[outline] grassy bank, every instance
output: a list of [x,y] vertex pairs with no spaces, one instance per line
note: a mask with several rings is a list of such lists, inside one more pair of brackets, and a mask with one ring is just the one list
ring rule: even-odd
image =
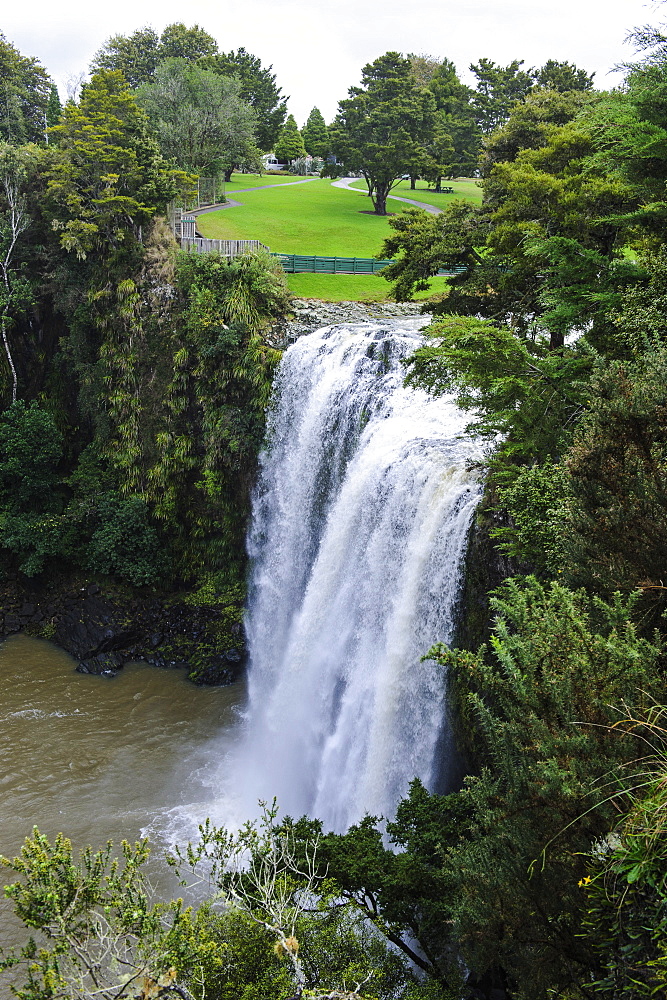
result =
[[[355,183],[356,191],[334,187],[329,179],[316,179],[304,184],[288,185],[299,178],[250,175],[235,175],[227,188],[227,196],[239,201],[241,205],[201,215],[198,220],[199,229],[205,237],[228,239],[258,239],[275,252],[336,256],[372,257],[380,253],[383,240],[390,232],[388,217],[375,216],[362,179]],[[339,275],[297,274],[288,276],[289,287],[297,296],[330,300],[382,301],[389,297],[389,284],[377,275]],[[474,181],[453,182],[455,196],[427,192],[424,181],[411,193],[408,182],[401,182],[396,189],[400,195],[438,205],[445,205],[454,197],[481,198],[480,191]],[[431,281],[431,290],[415,297],[426,298],[430,293],[444,291],[446,279],[438,278]],[[403,211],[407,206],[395,200],[389,204],[395,212]],[[268,189],[242,191],[265,183],[272,185]]]
[[[333,275],[304,273],[287,275],[287,282],[290,289],[295,295],[304,298],[315,298],[327,301],[361,301],[376,302],[389,300],[390,284],[379,275]],[[431,280],[431,289],[427,292],[416,293],[414,299],[424,299],[432,294],[444,291],[447,279],[442,277]]]

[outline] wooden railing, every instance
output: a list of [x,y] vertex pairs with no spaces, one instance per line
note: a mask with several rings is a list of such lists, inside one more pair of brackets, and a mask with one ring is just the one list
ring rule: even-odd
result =
[[185,235],[180,238],[181,248],[188,251],[201,253],[210,252],[217,252],[224,256],[231,257],[237,256],[247,252],[262,250],[268,251],[269,248],[257,240],[235,240],[209,239]]

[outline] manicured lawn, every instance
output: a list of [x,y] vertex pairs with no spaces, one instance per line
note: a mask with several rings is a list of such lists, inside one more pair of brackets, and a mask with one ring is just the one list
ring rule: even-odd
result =
[[261,175],[255,174],[251,174],[233,173],[230,181],[225,183],[226,191],[230,197],[234,190],[286,183],[292,182],[305,179],[294,175],[278,175],[271,173]]
[[[329,275],[302,273],[302,274],[287,274],[287,282],[291,291],[298,297],[322,299],[328,301],[385,301],[389,298],[390,284],[378,275]],[[447,279],[442,277],[432,279],[431,288],[428,292],[415,293],[414,299],[423,299],[432,294],[444,291]]]
[[[365,194],[333,187],[329,179],[317,179],[306,184],[254,191],[238,195],[243,205],[204,214],[199,217],[198,226],[203,235],[210,238],[237,239],[258,239],[275,252],[337,256],[374,257],[380,250],[383,238],[389,234],[388,218],[373,215],[371,201]],[[400,212],[400,202],[394,203]],[[229,195],[234,197],[230,186]]]
[[[363,180],[359,191],[333,187],[330,179],[316,179],[306,184],[285,186],[286,181],[297,179],[235,174],[227,189],[228,196],[242,203],[238,206],[207,213],[198,217],[198,228],[205,237],[228,239],[258,239],[275,252],[332,256],[374,257],[380,252],[383,239],[390,234],[388,218],[374,215]],[[330,300],[382,301],[388,297],[389,285],[383,278],[371,275],[343,275],[297,274],[288,276],[289,286],[297,296]],[[479,189],[471,182],[459,182],[455,185],[458,197],[478,197]],[[412,196],[439,205],[452,196],[431,194],[420,188]],[[431,292],[421,293],[415,298],[424,298],[433,292],[444,290],[446,279],[433,279]],[[269,189],[241,192],[241,188],[259,186],[265,181],[274,185]],[[399,212],[408,207],[395,200],[389,207]],[[400,185],[401,193],[410,192],[408,182]]]
[[[429,190],[426,182],[418,179],[414,191],[410,187],[410,181],[401,181],[393,188],[389,198],[393,195],[408,198],[441,208],[443,208],[453,200],[463,198],[472,200],[481,203],[482,197],[481,189],[474,180],[458,181],[443,181],[443,186],[449,186],[454,188],[454,194],[436,193],[433,189]],[[367,190],[365,181],[361,179],[354,182],[353,187],[363,191]],[[388,210],[394,210],[397,205],[401,204],[394,201],[393,205],[388,202]]]

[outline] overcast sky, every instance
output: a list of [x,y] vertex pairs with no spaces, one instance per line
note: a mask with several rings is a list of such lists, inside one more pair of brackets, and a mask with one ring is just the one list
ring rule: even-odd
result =
[[667,20],[667,7],[645,0],[377,0],[371,3],[360,0],[197,0],[120,0],[92,3],[88,0],[5,0],[0,30],[23,54],[37,57],[53,76],[64,94],[67,76],[87,70],[91,57],[111,34],[127,34],[150,23],[158,32],[174,21],[199,24],[216,38],[222,51],[244,47],[272,67],[300,126],[315,105],[329,122],[349,87],[359,83],[361,67],[390,49],[450,58],[469,83],[468,65],[484,56],[504,65],[516,58],[525,60],[526,68],[543,64],[548,58],[570,61],[595,74],[598,88],[610,87],[620,78],[608,75],[613,66],[632,55],[631,48],[623,44],[628,31],[637,26]]

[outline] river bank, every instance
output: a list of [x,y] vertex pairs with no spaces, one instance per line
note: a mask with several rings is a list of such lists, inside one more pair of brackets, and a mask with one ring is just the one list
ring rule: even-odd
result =
[[245,644],[242,621],[242,609],[239,604],[197,605],[178,594],[148,595],[103,582],[69,578],[40,585],[34,581],[14,579],[4,580],[0,586],[0,638],[22,633],[52,642],[76,660],[78,672],[112,677],[129,661],[143,661],[156,667],[187,669],[189,679],[198,684],[228,684],[238,679],[245,667]]

